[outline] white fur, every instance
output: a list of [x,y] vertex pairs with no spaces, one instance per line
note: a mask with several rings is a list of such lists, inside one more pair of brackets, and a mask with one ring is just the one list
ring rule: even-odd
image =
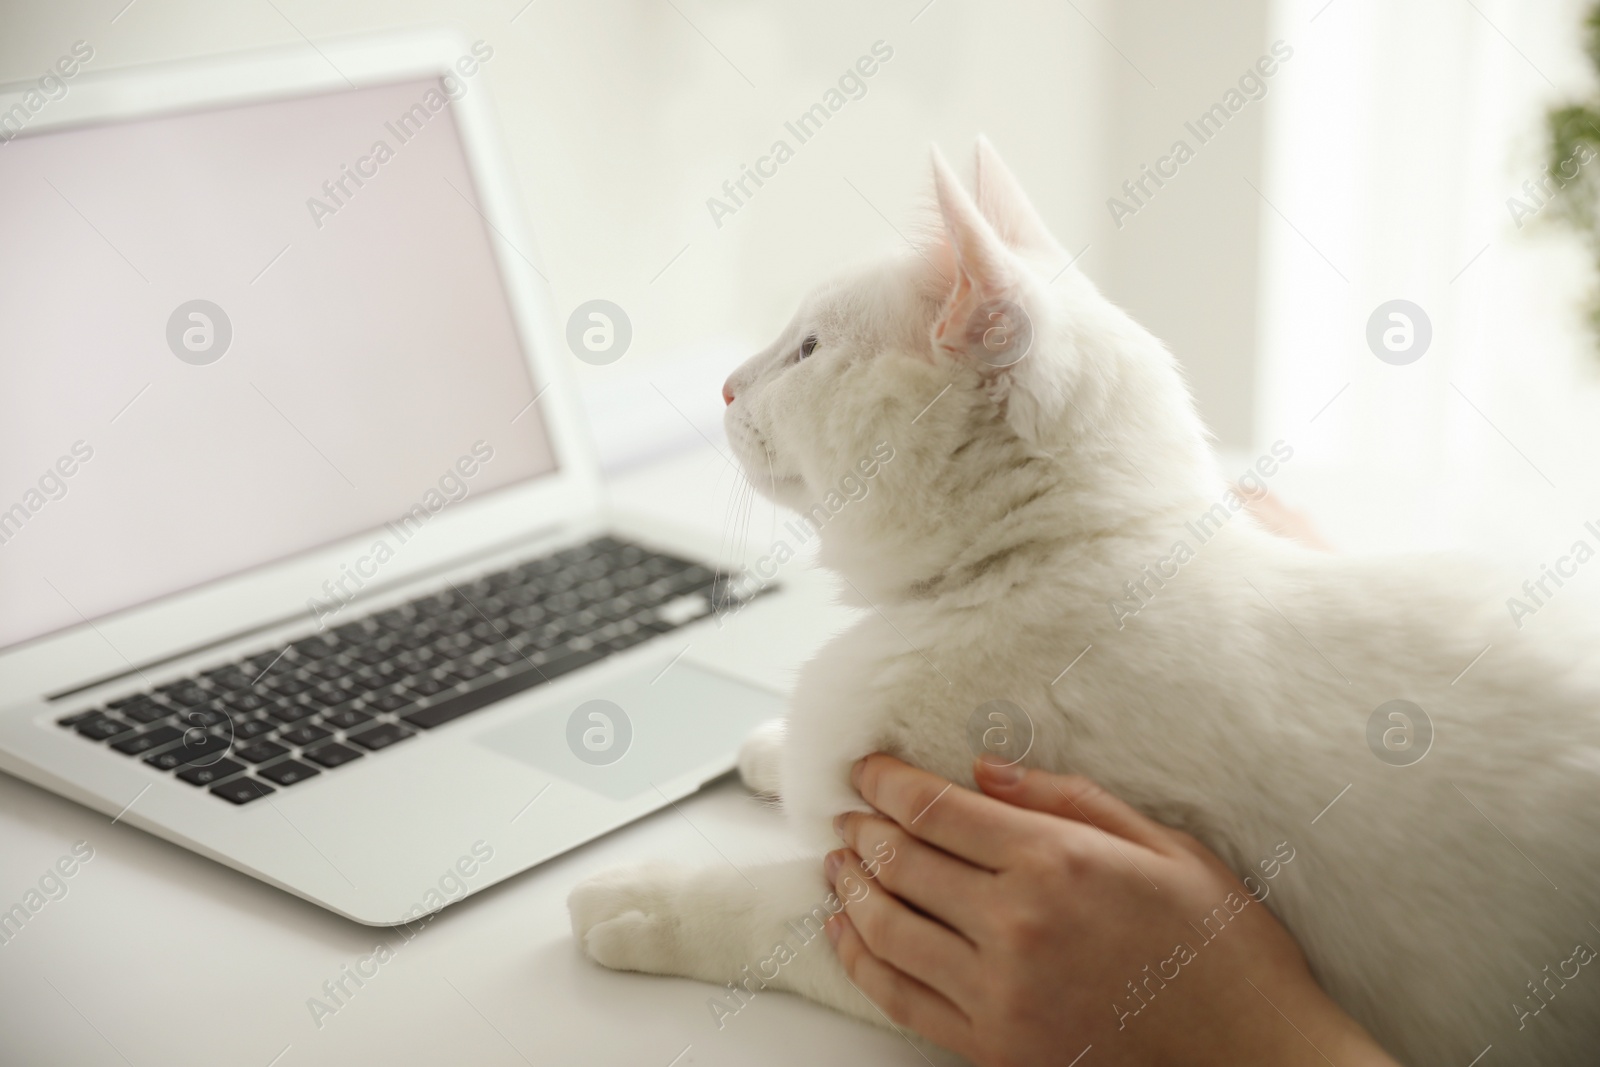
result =
[[[1544,982],[1582,941],[1599,948],[1600,850],[1600,658],[1578,590],[1563,592],[1518,632],[1504,607],[1518,582],[1459,560],[1322,555],[1270,536],[1240,512],[1201,546],[1184,525],[1226,497],[1201,425],[1169,353],[1073,269],[1049,283],[1066,259],[990,149],[980,143],[977,207],[935,160],[943,234],[909,255],[818,289],[779,339],[730,378],[729,439],[756,485],[803,512],[885,441],[895,454],[822,529],[822,562],[848,580],[843,592],[872,611],[802,671],[786,729],[755,738],[740,760],[752,788],[771,793],[775,765],[792,825],[818,851],[835,846],[831,817],[862,804],[847,782],[852,762],[879,749],[970,785],[969,717],[980,704],[1003,697],[1027,710],[1036,728],[1029,765],[1087,774],[1154,817],[1195,834],[1243,875],[1286,840],[1297,857],[1271,884],[1267,903],[1300,940],[1324,986],[1406,1064],[1466,1064],[1493,1042],[1492,1063],[1580,1064],[1600,1046],[1600,960],[1548,991],[1540,1014],[1528,982]],[[578,888],[571,899],[574,928],[592,957],[613,967],[739,982],[827,893],[817,860],[745,872],[651,868],[612,873]],[[1033,348],[1018,365],[998,372],[933,332],[970,308],[972,290],[1022,305],[1035,323]],[[1434,750],[1408,768],[1380,762],[1364,739],[1370,714],[1396,697],[1420,704],[1435,725]],[[807,945],[769,981],[869,1020],[882,1019],[848,983],[827,945]],[[1183,538],[1197,554],[1120,628],[1108,605]],[[810,359],[795,359],[807,335],[820,339]]]

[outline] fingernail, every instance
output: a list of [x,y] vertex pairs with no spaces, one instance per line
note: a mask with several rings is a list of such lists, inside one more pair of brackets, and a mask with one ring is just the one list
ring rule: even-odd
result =
[[851,771],[851,779],[852,785],[859,793],[860,781],[866,760],[866,756],[854,764]]
[[835,816],[832,824],[835,834],[843,840],[844,830],[846,817],[846,813],[841,813]]
[[843,861],[841,853],[837,850],[829,853],[825,856],[824,865],[825,878],[830,884],[835,881]]
[[1001,785],[1015,785],[1020,782],[1026,773],[1026,769],[1019,762],[1003,763],[983,758],[979,761],[984,764],[984,772],[991,782]]
[[836,916],[829,919],[825,924],[824,929],[831,944],[837,946],[839,940],[842,934],[842,921]]

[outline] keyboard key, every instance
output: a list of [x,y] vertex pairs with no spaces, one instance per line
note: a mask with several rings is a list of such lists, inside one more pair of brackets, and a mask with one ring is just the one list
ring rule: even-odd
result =
[[432,618],[450,611],[455,608],[457,601],[455,594],[449,590],[440,593],[424,597],[414,601],[410,605],[420,618]]
[[361,620],[335,628],[332,632],[342,645],[351,648],[359,647],[378,636],[381,632],[377,626],[365,620]]
[[176,777],[194,786],[204,786],[219,782],[245,769],[244,765],[229,759],[222,759],[214,764],[202,766],[187,767],[176,772]]
[[469,682],[492,672],[496,669],[496,665],[479,663],[472,660],[457,660],[446,668],[451,676]]
[[403,630],[409,627],[414,617],[412,612],[404,606],[381,612],[374,616],[372,621],[386,630],[393,631]]
[[412,732],[396,724],[381,724],[364,731],[347,735],[348,740],[374,751],[387,747],[401,740],[414,736]]
[[405,683],[408,691],[419,696],[428,697],[441,693],[453,687],[454,682],[428,675],[413,678]]
[[286,658],[282,649],[274,649],[240,660],[238,665],[244,670],[250,673],[254,684],[259,682],[262,674],[281,665]]
[[278,739],[286,743],[298,746],[306,746],[331,736],[331,732],[313,724],[302,724],[290,729],[284,730],[278,735]]
[[388,649],[380,647],[376,643],[362,647],[355,651],[351,658],[364,665],[370,665],[383,662],[387,659],[390,653]]
[[602,657],[603,653],[592,651],[566,651],[537,665],[502,678],[496,678],[465,692],[438,698],[414,712],[402,716],[407,723],[430,729],[596,661]]
[[64,727],[73,727],[93,719],[104,716],[104,712],[100,709],[90,709],[69,715],[57,720],[57,725]]
[[142,724],[149,724],[168,717],[173,714],[174,708],[156,703],[147,697],[141,696],[117,709],[122,716]]
[[228,738],[191,729],[185,732],[183,744],[146,758],[145,763],[160,770],[171,770],[184,765],[203,761],[209,764],[216,761],[213,757],[220,757],[228,751],[232,743]]
[[320,635],[300,640],[293,643],[292,648],[295,655],[302,660],[320,660],[336,652],[339,646],[337,641],[327,636]]
[[127,755],[136,755],[148,752],[179,740],[183,737],[183,730],[170,726],[161,726],[113,742],[110,747]]
[[235,723],[234,734],[236,741],[248,741],[271,733],[278,728],[280,724],[273,720],[264,718],[255,718]]
[[207,728],[217,726],[231,721],[230,716],[224,711],[213,705],[190,708],[179,713],[178,720],[183,726]]
[[470,647],[474,641],[468,633],[455,632],[439,638],[433,642],[433,648],[446,658],[454,658],[455,654]]
[[276,791],[270,785],[250,777],[238,777],[211,788],[210,792],[237,805],[243,805],[261,797],[266,796]]
[[268,689],[281,696],[290,697],[298,695],[311,689],[313,685],[311,681],[292,675],[268,676],[264,683]]
[[488,660],[501,666],[515,666],[524,662],[526,657],[515,645],[505,644],[496,647],[487,654]]
[[304,704],[296,703],[285,703],[272,706],[267,713],[272,717],[283,723],[291,724],[316,714],[318,709]]
[[260,740],[237,747],[234,751],[235,756],[250,762],[259,764],[283,755],[289,752],[289,748],[270,740]]
[[362,757],[362,753],[357,750],[341,744],[331,742],[303,752],[305,757],[327,768],[335,768]]
[[169,702],[180,707],[188,707],[203,704],[211,698],[211,693],[192,680],[187,679],[160,687],[156,691],[166,697]]
[[366,669],[359,673],[359,677],[380,679],[384,685],[391,685],[399,682],[414,671],[394,661],[390,660]]
[[321,773],[318,769],[291,759],[257,769],[257,774],[283,787],[290,786]]
[[267,707],[271,701],[271,695],[264,690],[249,690],[234,693],[222,698],[221,704],[233,711],[243,713],[249,713],[261,710]]
[[602,659],[604,654],[591,649],[583,650],[568,647],[536,653],[532,658],[538,672],[543,674],[545,678],[551,680]]
[[95,741],[102,741],[132,729],[131,723],[109,717],[102,714],[77,723],[75,728],[78,733]]
[[302,694],[293,702],[317,710],[331,709],[352,700],[352,693],[337,686],[324,683],[310,692]]
[[[497,643],[504,639],[499,627],[489,621],[482,621],[472,626],[468,632],[476,641],[491,644]],[[501,614],[504,605],[492,600],[482,605],[483,612],[491,618],[496,618]]]
[[365,706],[378,712],[391,713],[410,707],[413,701],[405,696],[397,693],[382,693],[365,700]]
[[372,721],[372,716],[351,708],[347,707],[323,715],[320,720],[324,724],[338,728],[348,730]]
[[350,688],[351,694],[362,695],[385,689],[394,684],[394,680],[383,678],[368,674],[363,676],[355,676],[345,681]]
[[306,674],[330,682],[334,682],[348,675],[353,669],[351,661],[341,655],[324,659],[312,664],[306,668]]
[[214,688],[220,691],[230,691],[247,688],[255,677],[234,663],[226,666],[203,672],[202,677],[209,681]]
[[396,642],[396,649],[401,652],[410,652],[430,644],[435,635],[432,630],[420,624],[419,628],[399,637]]

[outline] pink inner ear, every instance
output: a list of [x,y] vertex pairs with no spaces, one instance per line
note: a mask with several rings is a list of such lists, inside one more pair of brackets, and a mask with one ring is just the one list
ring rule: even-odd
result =
[[963,326],[975,305],[974,296],[975,288],[971,279],[965,272],[957,273],[955,286],[945,303],[941,316],[934,329],[934,339],[945,343],[947,333],[951,335],[948,342],[941,346],[955,353],[965,346]]
[[971,355],[987,359],[987,353],[973,352],[973,317],[987,300],[1008,299],[1016,289],[1018,265],[936,150],[933,156],[934,185],[943,227],[942,239],[930,250],[937,257],[929,259],[949,288],[939,317],[930,338],[939,349],[963,357]]

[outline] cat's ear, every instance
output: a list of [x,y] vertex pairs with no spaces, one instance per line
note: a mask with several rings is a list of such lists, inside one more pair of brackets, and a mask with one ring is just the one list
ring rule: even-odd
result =
[[988,314],[996,309],[1017,308],[1025,283],[1025,266],[1007,249],[935,147],[932,154],[934,187],[943,228],[939,259],[945,264],[940,270],[949,289],[932,333],[934,347],[956,358],[976,358],[993,368],[1009,366],[994,349],[995,341],[1008,335],[994,329]]
[[1060,254],[1060,246],[1048,229],[1018,182],[987,138],[979,134],[976,146],[976,198],[979,211],[1006,245],[1018,250]]

